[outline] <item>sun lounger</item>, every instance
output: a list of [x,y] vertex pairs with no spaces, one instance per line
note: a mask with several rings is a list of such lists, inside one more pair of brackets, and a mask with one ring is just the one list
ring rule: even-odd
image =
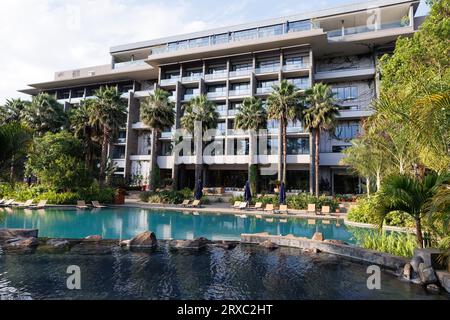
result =
[[233,206],[233,208],[238,209],[239,209],[241,202],[240,201],[236,201]]
[[194,200],[192,204],[191,206],[190,204],[190,207],[195,208],[199,208],[201,204],[201,201],[199,200]]
[[273,213],[274,211],[274,205],[272,204],[267,204],[265,210],[263,211],[268,211]]
[[189,206],[190,202],[190,200],[184,200],[182,204],[181,205],[182,207],[186,207]]
[[243,210],[247,208],[248,206],[248,202],[241,202],[239,208],[241,210]]
[[36,205],[31,205],[27,208],[32,209],[45,209],[47,202],[47,200],[42,200]]
[[32,205],[33,201],[33,199],[29,199],[31,200],[28,200],[24,203],[18,205],[17,208],[26,208]]
[[262,210],[263,208],[263,203],[261,202],[257,202],[254,207],[250,207],[249,209],[254,210]]
[[105,208],[107,207],[102,205],[97,201],[92,201],[92,206],[97,209]]
[[0,199],[0,205],[4,203],[5,201],[5,199]]
[[86,201],[77,201],[77,205],[76,208],[79,209],[88,209],[88,207],[85,202]]
[[8,207],[13,205],[14,203],[14,199],[9,199],[11,200],[8,200],[1,205],[3,207]]
[[317,213],[316,209],[316,205],[314,204],[308,204],[307,213],[312,213],[316,214]]
[[280,205],[279,210],[277,212],[279,213],[283,213],[288,214],[288,206],[286,205]]

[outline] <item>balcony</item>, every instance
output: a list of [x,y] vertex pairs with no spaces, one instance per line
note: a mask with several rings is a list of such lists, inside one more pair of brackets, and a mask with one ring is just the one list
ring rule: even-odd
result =
[[284,65],[282,69],[284,72],[288,72],[295,71],[304,70],[309,68],[309,64],[303,63],[297,63],[299,64],[294,64]]
[[340,161],[345,157],[345,154],[341,153],[320,153],[320,166],[336,166],[340,165]]
[[369,26],[367,25],[363,25],[357,26],[347,27],[326,31],[329,40],[338,41],[341,39],[345,39],[346,37],[350,37],[355,35],[381,31],[393,29],[404,28],[412,28],[409,24],[406,25],[401,22],[403,21],[396,21],[392,22],[381,23],[379,26],[373,25]]
[[199,94],[197,93],[193,93],[195,94],[185,94],[183,97],[183,101],[189,101],[194,98],[199,96]]
[[250,77],[252,73],[252,70],[239,70],[237,71],[232,71],[229,73],[229,77],[232,78],[246,77]]
[[195,75],[194,75],[182,77],[181,81],[182,83],[197,82],[201,80],[203,76],[203,74],[197,74]]
[[207,97],[211,99],[226,98],[226,92],[208,92],[207,95]]
[[288,126],[286,129],[286,130],[288,134],[292,134],[305,133],[305,131],[302,127],[296,126],[298,127],[292,127]]
[[261,88],[257,88],[257,94],[270,94],[275,90],[271,87],[265,87]]
[[315,81],[331,81],[339,79],[340,80],[360,80],[369,79],[375,77],[376,71],[374,67],[369,68],[365,67],[366,68],[355,67],[357,68],[346,69],[334,70],[324,71],[320,71],[315,73]]
[[232,117],[236,115],[239,111],[236,109],[229,109],[228,112],[228,116]]
[[169,79],[161,79],[160,84],[161,86],[165,86],[174,85],[181,80],[181,77],[173,77]]
[[144,66],[146,65],[145,60],[136,60],[134,61],[130,61],[115,63],[114,65],[114,69],[127,68],[137,67],[140,66]]
[[216,72],[211,74],[207,74],[205,75],[205,79],[206,81],[227,79],[228,73],[227,71],[222,71],[220,72]]
[[239,89],[235,90],[230,90],[229,92],[229,96],[235,97],[236,96],[246,96],[251,95],[251,90],[249,89]]
[[257,75],[271,73],[276,73],[280,71],[280,65],[272,65],[274,66],[269,66],[257,68],[255,71],[255,72]]

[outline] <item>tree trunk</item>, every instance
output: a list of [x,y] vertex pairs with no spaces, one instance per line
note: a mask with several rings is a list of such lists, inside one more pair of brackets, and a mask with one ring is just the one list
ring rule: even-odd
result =
[[371,181],[370,177],[366,177],[366,188],[367,196],[369,197],[371,196],[371,192],[370,187]]
[[10,181],[11,185],[14,185],[14,169],[15,157],[13,154],[11,158],[10,175]]
[[379,192],[381,188],[381,170],[377,170],[376,176],[376,180],[377,192]]
[[282,121],[284,122],[283,131],[283,179],[282,181],[285,185],[286,187],[287,168],[287,123],[286,121]]
[[282,120],[280,119],[278,134],[278,180],[281,181],[282,181],[283,178],[282,175],[283,168],[282,167],[283,158],[282,153],[283,153],[282,144]]
[[150,178],[149,185],[149,189],[153,191],[157,189],[155,178],[155,173],[157,162],[157,157],[158,147],[157,138],[158,134],[157,130],[153,129],[152,128],[151,141],[151,159],[150,172],[149,176]]
[[423,236],[422,231],[421,222],[420,218],[416,218],[415,220],[416,228],[416,233],[417,241],[419,248],[423,248]]
[[312,130],[309,135],[309,137],[310,143],[309,141],[310,147],[310,169],[309,182],[310,194],[313,195],[314,195],[314,180],[315,176],[314,172],[315,172],[314,166],[315,160],[315,153],[314,134]]
[[319,170],[320,158],[320,131],[318,128],[315,133],[315,193],[318,198],[320,192],[319,188],[320,178]]
[[106,174],[105,176],[106,171],[107,159],[108,148],[109,140],[109,133],[105,126],[103,134],[102,147],[101,155],[100,174],[100,184],[104,184],[106,180]]

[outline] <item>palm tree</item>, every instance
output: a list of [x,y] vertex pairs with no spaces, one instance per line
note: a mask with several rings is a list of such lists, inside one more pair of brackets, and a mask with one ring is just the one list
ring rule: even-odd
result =
[[6,102],[4,106],[0,107],[0,123],[20,122],[22,115],[22,110],[31,102],[27,101],[24,101],[19,98],[20,99],[14,99],[6,100]]
[[151,154],[152,158],[151,162],[150,183],[150,189],[155,190],[158,184],[156,171],[160,169],[157,166],[158,142],[157,144],[158,134],[167,128],[171,128],[174,124],[175,118],[174,104],[169,101],[169,93],[162,89],[156,88],[153,94],[152,94],[141,103],[140,112],[142,121],[152,129],[151,146]]
[[85,166],[89,169],[93,169],[93,162],[95,151],[98,147],[99,137],[101,136],[102,128],[100,127],[98,122],[91,124],[90,119],[91,117],[92,107],[96,100],[90,99],[92,100],[85,100],[81,103],[80,107],[72,109],[69,116],[70,124],[70,128],[76,137],[82,140],[83,142],[85,153]]
[[62,105],[58,103],[54,96],[46,93],[42,93],[32,98],[32,102],[30,104],[26,104],[21,113],[22,120],[25,124],[36,132],[36,134],[40,136],[47,132],[59,132],[67,122],[67,116],[63,109]]
[[252,175],[252,172],[257,171],[257,166],[254,162],[254,156],[256,153],[255,146],[256,148],[257,131],[266,127],[267,123],[267,113],[262,104],[261,100],[254,97],[251,97],[244,100],[236,116],[235,123],[235,129],[239,129],[249,131],[249,180],[253,195],[257,190],[257,177]]
[[106,180],[107,154],[109,145],[114,138],[118,135],[119,129],[125,126],[127,118],[127,110],[125,104],[121,99],[121,95],[116,87],[111,87],[105,86],[95,91],[95,99],[85,102],[91,105],[89,124],[94,127],[100,127],[102,130],[100,173],[100,180],[103,184]]
[[322,131],[332,131],[335,127],[336,123],[336,119],[339,114],[339,109],[330,86],[321,83],[317,83],[313,87],[305,92],[305,102],[308,107],[304,112],[303,120],[305,128],[307,128],[312,136],[314,136],[315,143],[313,155],[315,155],[314,160],[315,192],[316,196],[319,196],[319,175],[320,153],[319,147],[320,145],[320,138]]
[[430,210],[430,203],[438,192],[442,186],[450,183],[450,174],[439,175],[432,173],[427,175],[422,179],[405,174],[401,175],[394,175],[387,178],[383,184],[381,189],[378,194],[379,200],[376,210],[382,219],[381,222],[390,213],[396,211],[404,212],[409,215],[415,220],[417,241],[420,248],[423,248],[422,222],[422,218],[429,216]]
[[280,125],[278,138],[279,144],[280,142],[281,153],[279,153],[279,171],[278,175],[281,182],[286,183],[287,159],[287,130],[288,122],[291,121],[301,120],[302,116],[302,107],[300,103],[300,92],[296,87],[296,86],[284,79],[280,84],[273,86],[273,91],[268,100],[268,118],[274,120],[278,120]]
[[[201,95],[191,99],[187,104],[183,106],[184,114],[181,120],[181,126],[190,133],[194,134],[196,122],[201,122],[202,130],[204,132],[209,129],[216,129],[219,115],[213,102],[209,101],[206,95]],[[203,164],[195,164],[195,181],[201,179],[203,171]],[[198,140],[195,144],[195,151],[197,156],[203,155],[204,143]],[[195,139],[201,139],[202,137],[195,136]]]

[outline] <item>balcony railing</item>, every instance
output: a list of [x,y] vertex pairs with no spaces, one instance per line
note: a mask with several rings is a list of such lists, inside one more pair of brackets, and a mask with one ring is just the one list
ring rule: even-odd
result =
[[114,69],[126,68],[133,67],[142,66],[146,65],[145,60],[137,60],[133,61],[128,61],[124,62],[114,63]]
[[300,64],[296,64],[284,65],[282,69],[282,70],[286,72],[291,71],[302,70],[307,69],[309,68],[309,64],[303,63],[298,63]]
[[378,26],[372,25],[374,26],[361,25],[363,26],[347,27],[343,28],[334,30],[326,31],[328,38],[344,37],[345,36],[351,35],[371,32],[383,30],[390,29],[405,27],[409,27],[409,24],[405,25],[400,21],[394,21],[396,22],[384,23]]
[[228,116],[235,116],[238,112],[238,110],[236,109],[229,109],[228,112]]
[[303,127],[299,126],[293,127],[289,127],[289,125],[286,129],[286,130],[288,134],[291,133],[291,134],[294,133],[303,133],[304,131]]
[[236,90],[230,90],[229,92],[229,96],[244,96],[252,94],[250,89],[238,89]]
[[226,71],[220,71],[222,72],[217,72],[210,74],[206,74],[205,76],[205,80],[211,80],[226,79],[228,74],[228,72]]
[[218,113],[220,117],[226,117],[228,114],[228,110],[217,110]]
[[173,132],[171,131],[169,132],[162,132],[161,134],[161,138],[167,139],[172,138],[173,134]]
[[232,71],[229,73],[229,77],[231,78],[242,77],[247,77],[251,75],[252,74],[252,70],[240,70],[236,71]]
[[211,99],[218,98],[225,98],[226,96],[226,92],[208,92],[207,95],[208,98],[213,98]]
[[258,74],[275,73],[280,71],[280,65],[275,65],[271,66],[261,67],[255,69],[255,73]]
[[257,94],[269,94],[273,92],[273,88],[271,87],[264,87],[262,88],[257,88]]
[[200,81],[202,79],[203,75],[204,74],[196,74],[198,75],[194,75],[182,77],[181,81],[185,83],[186,82],[193,82]]
[[183,98],[184,101],[188,101],[194,98],[199,96],[199,94],[197,93],[193,94],[185,94]]
[[162,85],[171,85],[175,84],[182,79],[180,78],[182,77],[173,77],[169,79],[162,79],[160,83]]

